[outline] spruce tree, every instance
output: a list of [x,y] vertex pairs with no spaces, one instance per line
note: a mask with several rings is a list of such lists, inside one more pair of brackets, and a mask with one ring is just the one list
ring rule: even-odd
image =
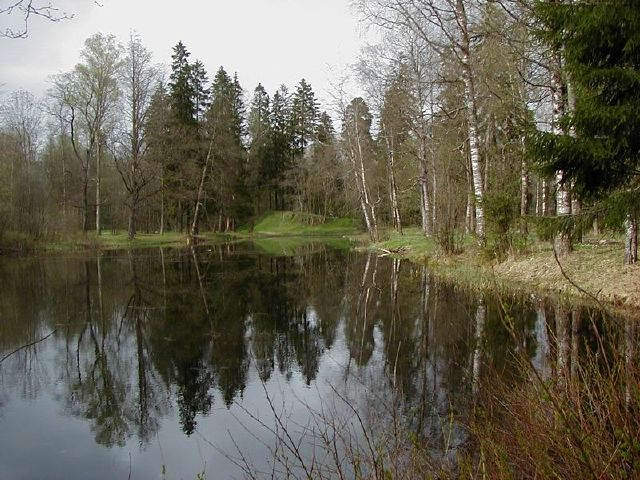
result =
[[270,99],[268,94],[262,85],[258,84],[254,91],[254,95],[251,104],[248,120],[248,132],[252,148],[263,145],[267,138],[270,128]]
[[274,95],[272,103],[271,114],[271,147],[270,164],[267,169],[269,174],[275,199],[275,209],[285,209],[285,202],[283,188],[283,183],[285,174],[292,164],[293,144],[293,140],[291,114],[291,100],[286,86],[282,85]]
[[248,160],[251,176],[251,182],[254,187],[258,189],[269,188],[271,179],[269,169],[271,129],[270,116],[270,98],[263,86],[260,83],[255,89],[249,113],[248,120],[247,131],[249,138],[249,145]]
[[193,97],[192,101],[194,108],[195,118],[198,122],[202,121],[204,115],[210,103],[210,90],[207,86],[209,81],[203,64],[199,59],[189,68],[191,89],[193,93]]
[[193,88],[192,75],[192,69],[188,59],[190,55],[183,43],[180,40],[173,50],[170,80],[169,84],[172,106],[172,110],[179,123],[184,124],[193,124],[196,117],[196,108],[194,102],[196,95]]
[[213,139],[213,147],[217,177],[214,183],[217,190],[218,207],[219,213],[227,219],[227,226],[231,228],[251,213],[251,203],[248,197],[246,174],[245,150],[243,145],[244,123],[244,107],[242,99],[242,91],[237,77],[231,78],[221,66],[213,80],[211,104],[207,114],[207,132]]
[[567,73],[576,93],[575,110],[565,115],[566,135],[538,133],[532,142],[534,155],[547,172],[562,170],[567,181],[574,182],[576,190],[583,198],[604,199],[617,192],[616,198],[625,200],[617,203],[625,209],[627,228],[627,264],[637,261],[637,228],[640,206],[640,112],[640,5],[637,1],[627,2],[583,2],[567,4],[549,1],[537,3],[536,10],[545,27],[544,36],[557,49],[563,51]]
[[291,114],[293,141],[293,147],[295,155],[303,155],[306,149],[313,140],[317,126],[318,114],[318,104],[311,86],[307,83],[305,79],[302,79],[297,88],[292,100]]

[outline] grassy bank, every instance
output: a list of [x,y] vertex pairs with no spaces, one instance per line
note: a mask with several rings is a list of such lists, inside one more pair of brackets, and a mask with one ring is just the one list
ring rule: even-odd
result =
[[[11,234],[3,237],[0,241],[0,253],[7,255],[20,256],[39,254],[49,254],[103,250],[151,248],[156,247],[179,247],[187,244],[187,236],[178,232],[167,232],[161,235],[156,233],[152,234],[139,233],[133,240],[129,239],[127,232],[123,231],[105,231],[99,236],[92,232],[61,235],[44,239],[34,239],[27,236]],[[202,238],[208,243],[228,241],[228,235],[208,234]]]
[[275,211],[267,214],[257,219],[253,226],[248,226],[240,229],[239,233],[247,235],[258,236],[324,236],[331,237],[349,235],[356,235],[359,231],[359,221],[349,218],[327,218],[317,215],[287,211]]
[[462,252],[454,255],[445,255],[433,239],[425,238],[418,229],[407,229],[403,235],[388,232],[384,241],[371,244],[363,234],[352,238],[363,248],[428,264],[436,274],[464,283],[475,288],[488,288],[495,287],[509,289],[517,288],[584,298],[595,297],[605,303],[625,309],[640,309],[640,265],[629,266],[623,264],[623,243],[616,239],[597,237],[586,238],[584,243],[575,245],[575,251],[560,260],[565,276],[557,263],[550,242],[532,242],[524,252],[510,255],[502,262],[489,258],[485,251],[470,238],[464,239]]
[[[509,291],[515,288],[579,297],[596,297],[603,302],[626,309],[640,309],[640,265],[632,266],[623,265],[623,245],[620,239],[592,237],[577,245],[573,253],[561,261],[567,279],[556,262],[550,243],[531,241],[526,250],[499,262],[493,259],[470,237],[464,239],[461,253],[453,255],[443,253],[435,240],[425,237],[418,228],[406,228],[403,235],[388,231],[383,234],[384,240],[373,244],[360,230],[358,221],[350,218],[326,218],[316,215],[278,210],[264,215],[236,232],[224,234],[210,232],[201,234],[202,241],[209,244],[235,240],[251,240],[263,251],[274,254],[293,254],[300,247],[314,241],[322,241],[344,249],[355,243],[360,248],[409,259],[415,262],[428,264],[435,274],[475,288],[502,288]],[[116,232],[106,231],[99,237],[93,233],[70,235],[39,242],[21,235],[4,235],[0,248],[3,253],[17,254],[84,251],[88,250],[183,246],[187,244],[187,236],[176,232],[162,234],[139,234],[131,241],[124,231]],[[587,294],[575,287],[572,282],[580,286]]]
[[[316,240],[322,236],[323,242],[336,243],[342,248],[348,247],[349,243],[345,236],[359,234],[359,224],[357,220],[346,218],[327,218],[317,215],[286,211],[275,211],[264,215],[235,232],[222,233],[212,232],[202,232],[199,236],[200,241],[207,244],[236,240],[251,239],[265,246],[265,250],[275,252],[283,250],[289,252],[295,247],[309,242],[310,237]],[[99,236],[93,232],[55,235],[45,239],[34,238],[28,235],[6,232],[0,238],[0,254],[19,256],[42,253],[57,253],[135,248],[168,247],[179,247],[187,244],[187,235],[179,232],[166,232],[161,235],[157,233],[138,233],[134,239],[130,240],[126,231],[116,231],[106,230]]]

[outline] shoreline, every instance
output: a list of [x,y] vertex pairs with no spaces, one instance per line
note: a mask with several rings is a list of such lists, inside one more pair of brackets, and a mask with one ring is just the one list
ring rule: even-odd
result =
[[[418,229],[408,228],[403,235],[387,232],[388,239],[374,243],[364,234],[351,231],[328,231],[290,228],[285,231],[245,231],[221,233],[205,232],[199,236],[199,245],[213,245],[222,243],[252,241],[268,241],[296,244],[295,240],[327,242],[338,240],[356,251],[369,251],[379,255],[405,259],[418,264],[426,265],[438,276],[478,290],[492,289],[507,292],[535,293],[540,295],[565,297],[569,300],[604,306],[628,315],[640,313],[640,265],[623,265],[623,247],[621,243],[594,239],[577,245],[573,252],[560,260],[562,271],[558,265],[548,242],[534,242],[526,252],[510,255],[501,261],[488,258],[485,252],[470,239],[464,239],[462,253],[444,255],[434,240],[423,236]],[[123,233],[105,232],[100,238],[92,234],[40,244],[2,256],[9,258],[41,257],[62,254],[82,254],[90,252],[167,247],[178,248],[187,246],[187,235],[171,232],[163,234],[140,234],[132,241]]]
[[546,296],[557,296],[571,301],[596,305],[629,315],[640,316],[640,265],[623,265],[623,244],[615,242],[598,243],[594,240],[576,245],[574,251],[567,256],[559,259],[559,266],[549,242],[535,242],[526,252],[509,255],[503,260],[489,259],[481,248],[470,241],[465,243],[463,252],[456,254],[443,254],[433,240],[410,233],[401,236],[393,233],[388,240],[375,243],[360,238],[360,250],[381,252],[385,256],[401,258],[429,266],[436,275],[478,290],[494,289],[507,292],[535,293]]

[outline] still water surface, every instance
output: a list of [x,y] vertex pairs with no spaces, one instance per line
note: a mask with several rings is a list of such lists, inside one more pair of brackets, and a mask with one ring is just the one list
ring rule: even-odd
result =
[[297,431],[309,422],[309,412],[331,405],[336,413],[349,411],[335,392],[341,392],[363,409],[372,398],[402,397],[401,415],[409,429],[429,439],[435,455],[454,457],[467,441],[463,419],[471,407],[483,376],[496,373],[519,381],[511,362],[513,352],[524,352],[542,375],[551,375],[555,368],[570,361],[580,348],[575,337],[585,328],[575,319],[562,329],[564,337],[555,342],[554,309],[538,298],[507,298],[517,335],[507,332],[495,298],[482,297],[450,284],[436,281],[424,266],[309,243],[294,250],[266,241],[260,244],[237,244],[185,250],[171,249],[103,253],[87,257],[4,260],[0,265],[0,358],[7,356],[0,364],[0,479],[193,479],[203,471],[209,479],[243,478],[234,460],[239,450],[259,469],[270,469],[275,408]]

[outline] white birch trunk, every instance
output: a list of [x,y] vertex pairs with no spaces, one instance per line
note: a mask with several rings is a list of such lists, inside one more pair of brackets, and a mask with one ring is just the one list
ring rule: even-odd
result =
[[556,335],[557,343],[557,370],[558,380],[563,384],[566,378],[569,356],[569,331],[568,333],[570,315],[569,310],[562,305],[558,304],[555,310]]
[[551,372],[549,360],[550,351],[549,338],[547,330],[547,324],[546,313],[544,303],[542,300],[537,300],[536,305],[536,315],[535,330],[537,345],[535,356],[532,360],[532,364],[543,380],[547,380],[550,376]]
[[367,184],[366,175],[364,164],[364,154],[363,154],[358,125],[358,120],[354,121],[356,129],[357,157],[358,155],[360,178],[362,185],[363,200],[370,217],[370,234],[374,242],[379,241],[377,221],[375,213],[375,207],[371,202]]
[[[563,92],[565,87],[560,68],[560,60],[552,75],[553,116],[552,122],[552,130],[554,134],[559,135],[564,134],[560,126],[560,121],[565,112],[565,102]],[[560,217],[566,217],[571,215],[571,202],[569,192],[569,186],[565,180],[563,171],[560,170],[556,172],[556,215]],[[556,236],[554,241],[557,254],[561,256],[570,253],[571,249],[571,239],[568,231],[563,228]]]
[[631,265],[637,263],[638,256],[637,247],[638,223],[630,214],[627,214],[624,224],[625,230],[625,254],[624,263],[627,265]]
[[484,328],[486,316],[486,307],[483,299],[481,299],[477,307],[475,319],[476,323],[475,327],[475,344],[473,357],[472,378],[472,391],[474,400],[476,399],[479,388],[479,383],[482,360],[482,343],[484,332]]
[[431,236],[432,232],[431,223],[431,205],[428,186],[428,172],[423,165],[421,168],[421,173],[419,177],[419,182],[421,198],[421,206],[422,228],[424,236]]
[[485,224],[483,203],[484,195],[484,189],[482,173],[480,162],[477,110],[475,94],[475,87],[473,71],[471,61],[470,41],[468,27],[468,21],[464,5],[462,0],[457,0],[455,13],[457,22],[461,30],[461,57],[467,115],[470,157],[475,200],[475,211],[476,215],[475,232],[480,239],[484,239],[485,233]]
[[391,209],[391,215],[394,228],[402,235],[402,228],[400,215],[397,196],[397,190],[394,167],[395,161],[395,147],[391,131],[390,133],[383,123],[382,127],[387,149],[386,163],[389,189],[389,197]]

